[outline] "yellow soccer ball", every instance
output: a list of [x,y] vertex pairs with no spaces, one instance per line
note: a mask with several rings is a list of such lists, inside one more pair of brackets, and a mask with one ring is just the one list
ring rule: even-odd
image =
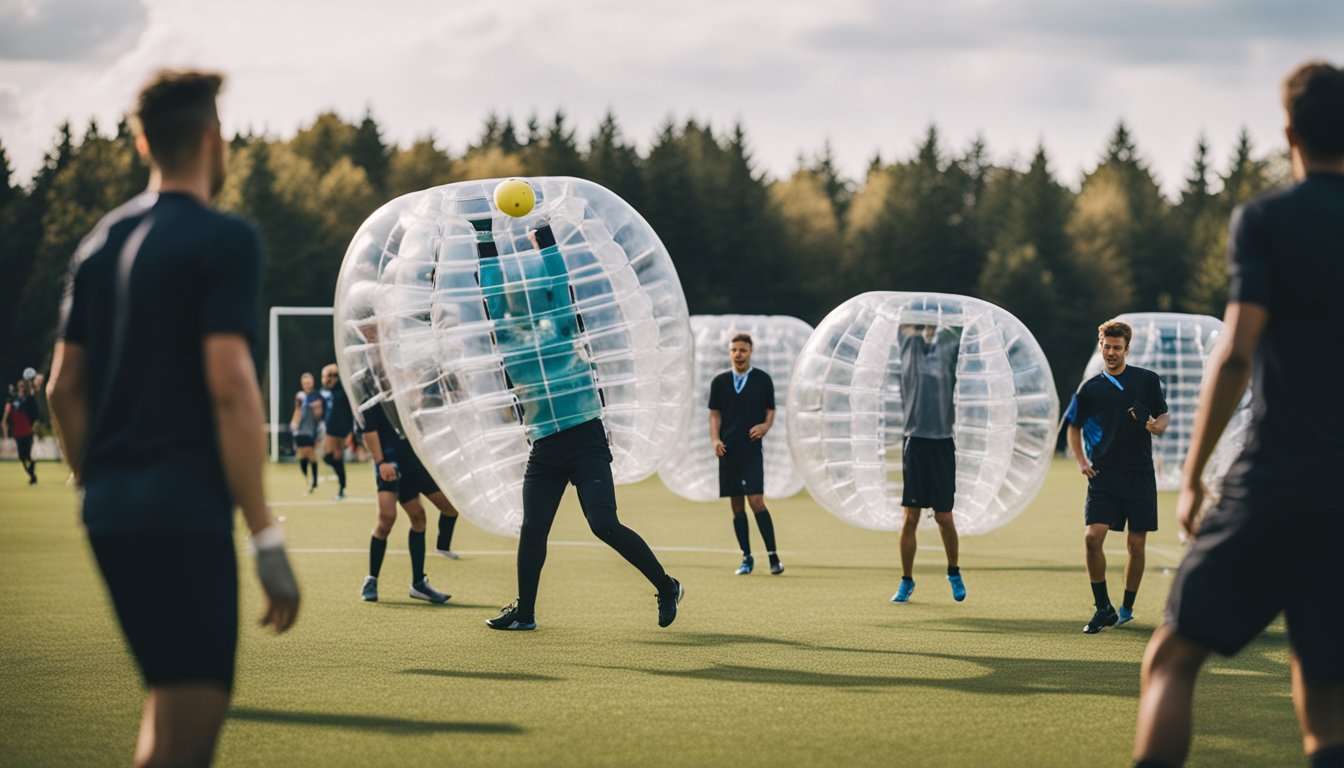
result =
[[494,201],[498,209],[504,213],[514,217],[521,217],[532,211],[536,202],[535,194],[530,184],[521,179],[513,178],[499,183],[494,190]]

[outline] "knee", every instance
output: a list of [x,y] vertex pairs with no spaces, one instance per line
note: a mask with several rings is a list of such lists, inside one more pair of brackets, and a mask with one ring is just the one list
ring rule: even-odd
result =
[[921,517],[920,511],[907,510],[904,515],[903,524],[902,528],[904,532],[913,533],[917,530]]
[[955,532],[955,523],[952,513],[935,513],[935,521],[944,532],[948,531]]
[[604,541],[610,539],[621,526],[617,519],[615,507],[608,509],[596,510],[591,513],[588,520],[590,529],[595,536]]
[[758,514],[767,510],[763,497],[755,496],[748,499],[750,508],[754,514]]
[[1131,537],[1127,539],[1127,551],[1130,556],[1141,556],[1145,553],[1146,539],[1142,537]]
[[1150,644],[1145,661],[1151,674],[1193,679],[1197,674],[1208,653],[1204,648],[1175,634],[1170,628],[1164,626],[1155,635]]
[[1102,551],[1105,538],[1103,534],[1097,534],[1090,531],[1084,535],[1085,547],[1089,553],[1098,553]]

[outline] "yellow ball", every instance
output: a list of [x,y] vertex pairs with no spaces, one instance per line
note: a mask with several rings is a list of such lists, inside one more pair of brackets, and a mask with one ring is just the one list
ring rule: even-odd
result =
[[521,217],[531,212],[535,204],[535,195],[531,185],[521,179],[513,178],[499,183],[494,190],[494,200],[497,207],[502,212],[514,217]]

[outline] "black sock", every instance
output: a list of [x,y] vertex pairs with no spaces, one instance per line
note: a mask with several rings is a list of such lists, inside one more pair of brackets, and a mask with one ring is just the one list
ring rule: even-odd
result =
[[734,529],[739,546],[745,557],[751,554],[749,535],[749,527],[746,514],[734,514],[733,521]]
[[1310,755],[1309,759],[1311,768],[1344,768],[1344,743],[1323,748]]
[[324,456],[323,461],[332,467],[338,479],[340,487],[343,491],[346,485],[346,476],[343,458],[334,457],[331,453]]
[[1105,581],[1091,583],[1091,587],[1094,595],[1094,604],[1099,609],[1103,609],[1110,606],[1110,602]]
[[425,578],[424,566],[425,556],[425,532],[412,530],[408,533],[408,542],[411,558],[413,583],[417,583]]
[[377,579],[379,575],[387,547],[387,540],[371,536],[369,567],[369,575]]
[[959,575],[959,566],[947,566],[947,576],[955,576]]
[[439,524],[437,542],[437,549],[442,550],[450,550],[455,524],[457,520],[457,515],[450,516],[441,513],[439,520]]
[[1174,768],[1176,767],[1162,760],[1154,758],[1148,758],[1139,760],[1134,763],[1134,768]]
[[767,508],[754,513],[758,529],[762,536],[767,551],[772,553],[776,551],[776,545],[772,519]]
[[906,576],[902,576],[902,581],[909,581],[913,583],[913,578],[911,577]]
[[312,480],[311,487],[316,488],[319,481],[319,466],[317,462],[311,462],[311,468]]
[[309,461],[305,457],[300,459],[301,473],[304,477],[306,481],[308,474]]
[[1137,591],[1125,590],[1123,594],[1123,606],[1128,609],[1132,610],[1135,602]]

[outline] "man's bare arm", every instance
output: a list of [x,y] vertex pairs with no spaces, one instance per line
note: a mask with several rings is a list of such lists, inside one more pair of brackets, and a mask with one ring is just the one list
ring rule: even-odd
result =
[[52,373],[47,385],[47,395],[51,416],[63,455],[73,474],[77,483],[82,480],[82,463],[89,424],[88,383],[84,348],[80,344],[58,341],[54,351]]
[[717,456],[722,456],[726,453],[726,448],[721,439],[720,433],[722,420],[720,411],[714,409],[710,409],[710,415],[709,419],[711,444]]
[[1067,429],[1067,441],[1070,448],[1074,455],[1081,473],[1089,478],[1096,475],[1096,471],[1091,465],[1086,456],[1082,442],[1081,430],[1077,426],[1069,425]]

